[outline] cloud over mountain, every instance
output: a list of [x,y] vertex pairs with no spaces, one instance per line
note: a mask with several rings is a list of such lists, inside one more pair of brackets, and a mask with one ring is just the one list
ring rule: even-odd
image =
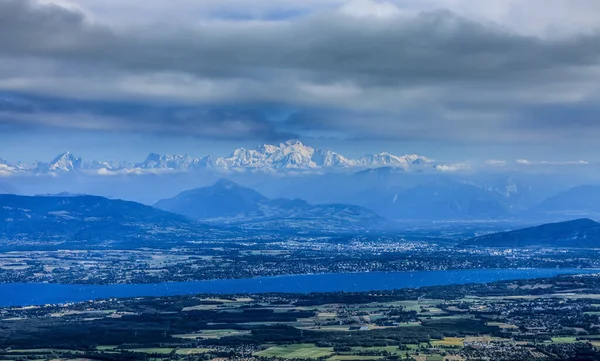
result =
[[[595,115],[599,109],[598,74],[600,59],[598,20],[588,15],[598,8],[597,2],[579,0],[577,6],[565,7],[555,0],[544,5],[530,1],[494,2],[495,7],[467,6],[467,1],[384,2],[370,1],[283,2],[278,8],[273,1],[258,1],[257,10],[243,12],[236,1],[212,2],[175,1],[166,3],[131,1],[123,9],[137,9],[146,20],[132,19],[133,14],[118,10],[114,1],[55,1],[7,0],[0,2],[0,93],[19,94],[26,100],[32,95],[53,96],[59,101],[81,101],[96,102],[64,111],[50,107],[24,108],[0,101],[0,124],[10,127],[45,127],[91,131],[189,135],[214,139],[284,139],[290,136],[329,135],[346,139],[397,139],[422,141],[488,143],[526,142],[543,143],[558,141],[568,144],[576,136],[582,144],[600,135]],[[160,116],[150,110],[127,115],[105,102],[118,102],[122,108],[134,103],[167,105],[177,107]],[[230,113],[209,109],[239,104],[270,109],[267,113],[234,108]],[[528,22],[523,20],[526,13],[537,15]],[[579,28],[567,20],[579,21]]]

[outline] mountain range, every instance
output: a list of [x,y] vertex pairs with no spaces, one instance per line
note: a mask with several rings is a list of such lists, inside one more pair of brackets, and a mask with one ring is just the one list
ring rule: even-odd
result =
[[76,196],[72,195],[36,196],[0,195],[0,243],[2,248],[16,249],[31,246],[57,247],[64,244],[73,247],[79,244],[84,247],[101,246],[140,247],[152,245],[162,247],[190,238],[197,239],[208,234],[206,226],[194,222],[183,216],[167,212],[148,206],[133,202],[109,199],[96,196]]
[[62,247],[67,249],[108,248],[114,247],[125,248],[151,247],[164,248],[186,245],[196,242],[243,237],[249,239],[267,234],[292,233],[299,234],[304,233],[317,234],[380,230],[388,226],[386,221],[363,207],[343,204],[314,205],[300,199],[269,199],[254,190],[240,186],[223,178],[212,186],[185,191],[173,198],[158,202],[155,207],[133,202],[96,196],[65,193],[28,196],[9,194],[0,194],[0,250],[55,249]]
[[531,247],[574,248],[600,248],[600,223],[594,221],[590,219],[585,218],[570,221],[553,223],[511,231],[494,233],[469,239],[459,244],[462,247],[487,247],[508,248]]
[[358,168],[389,166],[407,169],[411,167],[432,163],[433,160],[416,154],[399,156],[384,152],[377,154],[369,154],[357,159],[351,159],[330,150],[316,149],[296,140],[292,140],[276,145],[263,145],[253,149],[240,148],[235,150],[227,157],[219,157],[211,155],[199,158],[180,154],[171,154],[163,155],[152,153],[141,163],[91,161],[87,162],[67,151],[48,162],[36,162],[32,164],[24,164],[20,162],[10,162],[0,158],[0,175],[21,174],[61,174],[79,171],[83,172],[103,174],[110,173],[134,173],[174,171],[185,171],[197,169],[209,169],[238,171],[243,170],[275,172],[288,170],[312,170]]
[[[299,199],[270,199],[255,191],[223,179],[213,185],[183,192],[174,197],[160,201],[153,207],[133,202],[86,195],[63,194],[32,196],[0,195],[0,250],[44,249],[131,248],[147,247],[168,248],[220,239],[263,237],[267,233],[276,234],[335,234],[363,232],[368,233],[394,229],[388,222],[364,207],[344,204],[313,204]],[[531,247],[574,248],[600,248],[600,223],[586,218],[571,221],[545,224],[538,226],[489,234],[468,239],[460,243],[457,247],[508,248]]]
[[300,199],[269,199],[253,189],[247,188],[225,179],[221,179],[212,186],[204,187],[185,191],[172,198],[162,200],[156,203],[154,207],[170,212],[180,214],[202,222],[222,225],[226,224],[248,229],[283,230],[306,230],[310,229],[328,232],[332,231],[343,232],[351,231],[381,229],[387,227],[387,222],[377,215],[366,208],[354,205],[342,204],[313,204]]

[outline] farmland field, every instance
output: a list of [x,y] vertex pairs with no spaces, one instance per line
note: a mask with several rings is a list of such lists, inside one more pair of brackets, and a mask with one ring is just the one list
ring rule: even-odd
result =
[[256,356],[267,357],[280,357],[290,359],[300,358],[301,359],[314,359],[330,355],[334,352],[332,348],[321,348],[311,344],[298,344],[294,345],[288,345],[271,347],[266,350],[257,352],[255,354]]

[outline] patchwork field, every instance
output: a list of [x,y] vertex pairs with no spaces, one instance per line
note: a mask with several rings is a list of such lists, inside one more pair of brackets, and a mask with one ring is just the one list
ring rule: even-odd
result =
[[[545,284],[555,282],[553,287],[522,287],[527,281],[510,281],[488,285],[469,285],[370,293],[288,294],[231,295],[227,297],[181,296],[154,298],[149,297],[82,302],[78,304],[4,308],[0,310],[0,361],[63,360],[83,359],[108,361],[123,357],[131,361],[209,360],[225,361],[233,358],[257,361],[265,359],[336,361],[372,360],[457,361],[484,360],[533,360],[537,361],[580,360],[600,360],[600,317],[597,313],[598,300],[584,297],[565,298],[566,292],[553,292],[558,289],[581,290],[579,295],[596,295],[600,285],[600,276],[549,279]],[[522,294],[531,290],[544,294]]]
[[315,359],[331,355],[333,352],[333,348],[325,348],[317,347],[312,344],[297,344],[293,345],[287,345],[271,347],[263,351],[257,352],[253,355],[263,357],[280,357],[288,359]]

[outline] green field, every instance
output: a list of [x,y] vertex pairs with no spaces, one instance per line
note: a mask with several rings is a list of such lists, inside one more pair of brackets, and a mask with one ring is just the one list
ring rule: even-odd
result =
[[404,323],[401,323],[396,326],[392,326],[395,327],[414,327],[421,326],[421,322],[408,322]]
[[291,359],[297,358],[302,359],[314,359],[329,356],[333,353],[333,348],[325,348],[317,347],[312,344],[294,344],[290,345],[275,346],[262,351],[257,352],[253,355],[260,357],[279,357]]
[[127,349],[127,351],[142,353],[155,354],[170,354],[173,350],[173,348],[138,348],[134,349]]
[[434,340],[430,343],[434,346],[458,347],[463,347],[464,345],[464,338],[447,337],[442,340]]
[[218,339],[224,337],[239,335],[245,334],[249,334],[249,331],[244,331],[229,329],[218,329],[214,330],[205,330],[199,333],[187,334],[176,334],[172,336],[178,338],[191,339],[195,339],[199,338],[208,339]]
[[438,355],[428,355],[426,360],[429,361],[442,361],[444,360],[444,356]]
[[363,360],[379,360],[383,358],[382,356],[367,356],[347,355],[337,355],[328,359],[328,361],[342,361]]
[[498,327],[502,329],[518,329],[518,326],[513,325],[511,324],[499,322],[487,322],[487,325],[490,326],[494,326]]
[[176,354],[179,355],[194,355],[207,353],[211,351],[211,349],[205,348],[179,348],[181,349],[177,349]]
[[98,346],[95,348],[99,351],[103,351],[112,350],[118,347],[117,345],[100,345],[102,346]]
[[574,337],[553,337],[552,340],[553,343],[559,343],[563,344],[568,343],[573,343],[577,342],[576,338]]
[[407,353],[405,352],[407,351],[401,350],[396,346],[387,346],[385,347],[352,347],[352,352],[377,352],[386,351],[391,354],[394,355],[399,355]]

